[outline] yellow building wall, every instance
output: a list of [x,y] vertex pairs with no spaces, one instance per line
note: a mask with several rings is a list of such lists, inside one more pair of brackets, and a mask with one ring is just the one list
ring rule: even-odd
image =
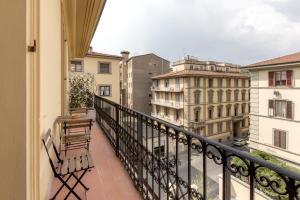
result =
[[[110,85],[111,87],[111,96],[105,97],[103,98],[106,98],[117,103],[120,103],[120,68],[119,66],[120,60],[104,58],[90,57],[85,57],[84,60],[84,72],[87,73],[93,73],[95,76],[95,83],[96,89],[95,93],[99,96],[98,86],[101,85]],[[99,74],[97,73],[98,63],[101,62],[110,63],[111,69],[111,73],[107,74]]]
[[1,71],[0,76],[0,134],[1,135],[0,146],[0,156],[1,160],[0,169],[0,199],[7,200],[18,200],[26,198],[26,127],[26,52],[26,1],[22,0],[17,0],[13,1],[0,1],[0,21],[1,25],[0,36],[0,42],[1,46],[0,51],[1,64],[0,67]]
[[[62,45],[61,2],[58,0],[47,1],[49,0],[40,0],[40,27],[39,31],[40,37],[40,134],[45,133],[50,127],[52,131],[53,136],[59,133],[55,130],[54,122],[57,116],[61,115],[61,105],[62,83],[61,79],[62,61]],[[40,159],[40,199],[45,199],[51,186],[53,174],[49,163],[47,155],[43,146],[41,146]]]

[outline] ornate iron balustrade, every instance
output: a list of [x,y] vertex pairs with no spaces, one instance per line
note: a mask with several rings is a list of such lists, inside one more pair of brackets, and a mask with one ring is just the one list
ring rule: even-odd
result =
[[[240,151],[225,145],[187,131],[167,122],[127,108],[108,100],[95,95],[95,101],[96,119],[109,140],[115,151],[134,183],[134,184],[144,199],[193,199],[201,200],[218,198],[225,200],[231,199],[231,179],[234,177],[242,177],[247,180],[249,194],[242,199],[254,200],[256,188],[267,188],[272,194],[270,199],[277,199],[300,200],[300,174],[293,172],[252,156],[246,152]],[[214,181],[209,177],[218,177],[218,173],[208,176],[209,171],[213,168],[213,165],[220,167],[220,173],[222,178],[220,182],[220,188],[214,188]],[[243,164],[239,165],[233,162],[233,158],[239,158]],[[265,168],[272,172],[272,176],[262,173]],[[199,177],[196,181],[194,177]],[[220,190],[220,194],[215,193]]]

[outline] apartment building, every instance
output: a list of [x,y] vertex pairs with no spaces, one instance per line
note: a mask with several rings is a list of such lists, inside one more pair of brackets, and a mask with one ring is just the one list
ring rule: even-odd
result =
[[300,138],[299,134],[300,126],[300,114],[296,112],[300,103],[300,52],[297,53],[268,60],[246,66],[245,68],[251,72],[251,94],[250,105],[251,109],[250,116],[250,147],[268,152],[284,159],[300,164],[300,155],[299,142]]
[[150,115],[151,111],[151,107],[150,100],[152,94],[150,88],[152,84],[151,78],[160,74],[163,74],[170,71],[170,62],[152,53],[148,54],[141,55],[135,56],[129,58],[129,52],[125,51],[122,51],[123,59],[120,65],[121,72],[120,74],[121,78],[120,82],[121,88],[121,101],[122,105],[126,106],[133,109],[143,112]]
[[236,65],[225,63],[209,61],[202,61],[187,56],[185,59],[178,61],[173,64],[173,71],[165,74],[153,77],[153,85],[151,89],[153,93],[151,102],[152,106],[152,116],[162,119],[196,133],[216,140],[223,141],[234,137],[243,136],[248,134],[249,121],[248,117],[249,109],[249,75],[242,70]]
[[119,64],[123,57],[115,55],[105,54],[103,53],[93,52],[91,46],[89,51],[83,59],[73,59],[70,63],[70,71],[78,73],[90,73],[94,74],[95,82],[95,93],[103,97],[118,103],[120,102],[120,83],[119,85],[120,71]]

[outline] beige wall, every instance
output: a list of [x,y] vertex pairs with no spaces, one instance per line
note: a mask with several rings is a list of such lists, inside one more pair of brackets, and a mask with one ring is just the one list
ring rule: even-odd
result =
[[[110,85],[111,87],[111,96],[107,97],[104,98],[106,98],[113,101],[117,103],[120,103],[120,68],[119,66],[120,60],[115,59],[91,57],[85,57],[84,60],[84,72],[87,73],[93,73],[95,76],[96,92],[99,96],[99,90],[98,86],[101,85]],[[110,63],[111,71],[111,73],[107,74],[99,74],[98,75],[97,70],[99,63],[100,62]]]
[[[52,134],[58,134],[55,129],[54,122],[57,116],[61,115],[61,94],[62,96],[61,87],[61,83],[62,57],[62,48],[61,11],[61,4],[59,0],[48,1],[44,0],[40,2],[40,78],[40,134],[45,133],[50,127],[52,130]],[[48,159],[44,147],[41,147],[40,170],[40,199],[44,199],[47,195],[52,182],[53,173],[52,173]]]
[[0,191],[1,199],[18,200],[26,198],[26,173],[27,169],[26,164],[26,95],[26,8],[26,1],[22,0],[16,0],[14,1],[0,1],[0,22],[2,27],[0,31],[0,45],[1,68],[0,79],[0,133],[1,137],[0,144],[0,156],[1,160],[0,169]]

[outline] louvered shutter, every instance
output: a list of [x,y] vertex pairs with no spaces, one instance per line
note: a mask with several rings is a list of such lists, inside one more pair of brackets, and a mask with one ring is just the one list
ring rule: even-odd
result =
[[292,86],[292,82],[293,72],[292,70],[287,70],[286,75],[287,73],[287,86]]
[[268,104],[269,110],[269,116],[274,116],[274,105],[275,101],[271,99],[269,101],[269,106]]
[[280,147],[286,149],[286,132],[282,131],[278,132],[280,133]]
[[278,130],[274,130],[274,146],[279,147],[280,147],[280,134]]
[[291,101],[287,101],[287,105],[286,112],[287,110],[287,115],[286,115],[288,119],[292,119],[293,117],[292,102]]
[[269,80],[269,86],[274,86],[274,72],[269,72],[269,78],[268,76]]

